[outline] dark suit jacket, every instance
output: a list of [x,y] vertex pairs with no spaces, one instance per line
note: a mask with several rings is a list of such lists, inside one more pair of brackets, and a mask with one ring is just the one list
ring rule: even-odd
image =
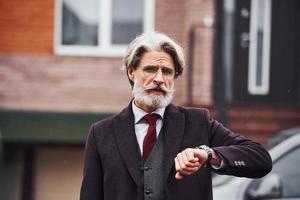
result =
[[[178,107],[172,104],[167,107],[165,112],[163,129],[164,149],[164,166],[166,190],[166,195],[168,200],[208,200],[212,199],[212,190],[210,170],[206,167],[191,175],[186,177],[182,180],[176,180],[175,176],[174,159],[179,152],[189,147],[193,148],[203,144],[212,147],[224,161],[227,168],[220,173],[253,178],[263,176],[271,170],[272,166],[271,159],[267,151],[262,148],[260,144],[251,141],[238,134],[232,132],[210,117],[208,110],[202,109]],[[143,174],[141,167],[143,162],[140,153],[134,130],[134,119],[131,104],[117,115],[93,124],[88,135],[86,143],[84,167],[84,173],[80,197],[81,200],[140,200],[144,199],[142,178]]]

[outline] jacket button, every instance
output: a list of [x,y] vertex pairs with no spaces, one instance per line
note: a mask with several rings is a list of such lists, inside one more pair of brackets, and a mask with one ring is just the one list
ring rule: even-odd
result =
[[150,170],[150,168],[146,166],[144,168],[145,172],[146,171]]
[[149,195],[153,192],[150,190],[146,190],[145,193],[147,195]]

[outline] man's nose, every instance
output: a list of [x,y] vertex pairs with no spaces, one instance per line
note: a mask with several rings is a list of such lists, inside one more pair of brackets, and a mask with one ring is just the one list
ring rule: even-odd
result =
[[158,71],[155,76],[153,80],[155,83],[160,84],[164,83],[164,78],[162,72],[162,70],[158,70]]

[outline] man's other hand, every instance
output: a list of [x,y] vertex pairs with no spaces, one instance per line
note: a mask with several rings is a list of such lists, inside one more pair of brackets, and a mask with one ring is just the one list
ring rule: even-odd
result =
[[177,154],[176,158],[175,159],[175,168],[177,172],[175,176],[175,178],[179,180],[185,177],[194,173],[203,167],[203,166],[206,162],[208,157],[207,153],[203,150],[202,149],[188,148],[183,151]]

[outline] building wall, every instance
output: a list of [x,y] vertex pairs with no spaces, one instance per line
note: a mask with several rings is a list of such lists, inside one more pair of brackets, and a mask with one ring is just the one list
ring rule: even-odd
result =
[[4,152],[4,148],[5,147],[1,146],[0,163],[0,195],[0,199],[15,200],[20,200],[22,197],[23,185],[22,185],[24,180],[23,179],[22,174],[24,174],[24,153],[20,147],[14,146],[8,150],[6,149]]
[[[212,65],[213,57],[213,45],[214,29],[213,24],[208,25],[206,21],[212,19],[213,22],[215,16],[214,11],[214,7],[215,3],[214,0],[190,0],[184,1],[176,0],[175,2],[171,0],[165,0],[163,1],[156,1],[157,4],[156,9],[156,29],[160,31],[165,32],[172,36],[174,35],[175,39],[184,47],[186,58],[187,66],[181,79],[177,85],[177,102],[181,104],[187,104],[187,91],[189,86],[187,84],[189,78],[188,73],[189,68],[193,65],[193,73],[192,77],[193,81],[192,86],[192,90],[193,102],[188,102],[193,104],[209,106],[213,104],[212,97],[212,73],[213,63]],[[195,28],[195,47],[191,51],[189,48],[189,36],[190,32],[193,27]],[[193,62],[189,60],[189,54],[193,53],[194,57]]]
[[[31,0],[25,2],[18,0],[11,0],[1,3],[0,8],[0,102],[0,108],[23,110],[38,110],[84,112],[117,112],[126,105],[131,98],[130,88],[124,71],[121,70],[123,64],[121,57],[112,58],[106,57],[85,57],[55,56],[53,51],[55,0],[47,0],[43,1]],[[197,104],[211,104],[211,94],[212,46],[213,28],[203,26],[203,20],[205,16],[213,16],[213,10],[214,0],[190,0],[186,1],[174,0],[155,1],[155,30],[164,32],[175,38],[184,48],[188,55],[188,34],[192,24],[200,24],[196,39],[200,42],[196,45],[194,65],[194,99]],[[176,81],[176,90],[175,102],[179,104],[186,104],[187,98],[187,73],[189,65],[187,60],[188,66],[184,71],[184,75]]]
[[0,28],[1,32],[0,37],[0,53],[21,53],[28,54],[32,53],[45,54],[52,54],[53,50],[54,8],[54,0],[44,0],[46,1],[34,0],[25,1],[19,0],[10,0],[8,1],[1,1],[0,8]]
[[[186,3],[185,11],[187,10],[186,30],[186,34],[187,34],[194,28],[195,35],[194,48],[191,52],[186,53],[193,53],[194,57],[193,63],[189,63],[193,65],[192,85],[193,91],[192,89],[193,102],[190,103],[203,106],[209,106],[213,104],[212,94],[213,94],[212,82],[213,62],[213,49],[214,27],[214,16],[215,18],[214,8],[215,4],[213,0],[195,0],[190,3]],[[186,35],[186,39],[187,41],[190,37]]]
[[99,58],[71,57],[61,57],[49,55],[38,56],[28,55],[0,55],[0,107],[5,108],[23,110],[65,111],[76,112],[116,112],[129,103],[130,97],[130,86],[128,82],[124,71],[121,70],[122,63],[121,59]]
[[33,199],[38,200],[53,200],[57,199],[66,200],[70,200],[79,199],[80,188],[81,184],[82,177],[83,159],[82,148],[70,147],[69,148],[63,147],[46,147],[40,147],[36,154],[36,165],[34,185]]

